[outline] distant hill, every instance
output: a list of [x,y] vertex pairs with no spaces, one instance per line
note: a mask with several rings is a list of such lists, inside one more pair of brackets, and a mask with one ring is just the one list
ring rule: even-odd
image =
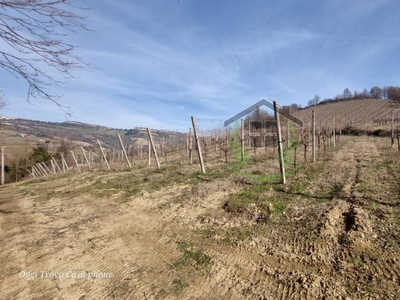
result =
[[[70,141],[77,146],[92,147],[97,147],[96,140],[100,140],[105,148],[120,148],[117,133],[121,136],[126,146],[138,147],[142,145],[147,145],[148,138],[146,128],[140,127],[129,129],[117,129],[103,126],[70,121],[64,122],[49,122],[3,117],[0,121],[0,144],[7,146],[23,145],[29,147],[45,142],[55,146],[59,145],[63,139]],[[353,100],[328,102],[290,112],[303,121],[305,125],[311,124],[312,109],[316,109],[316,126],[323,124],[331,125],[334,117],[336,122],[342,129],[348,128],[371,133],[378,131],[387,132],[390,128],[391,112],[394,112],[395,125],[400,127],[400,105],[390,100],[375,99]],[[186,142],[186,134],[174,131],[152,129],[153,138],[156,144],[172,142]]]
[[[21,119],[5,118],[0,118],[0,144],[7,146],[24,145],[30,145],[34,146],[38,143],[45,142],[56,145],[60,143],[64,139],[69,140],[75,144],[88,147],[96,145],[96,140],[99,139],[105,148],[120,148],[117,134],[119,133],[125,145],[136,146],[143,145],[147,145],[148,136],[146,128],[138,127],[128,130],[111,128],[109,127],[69,121],[60,123]],[[186,135],[180,132],[151,129],[155,143],[160,143],[164,140],[166,142],[174,142],[186,139]]]

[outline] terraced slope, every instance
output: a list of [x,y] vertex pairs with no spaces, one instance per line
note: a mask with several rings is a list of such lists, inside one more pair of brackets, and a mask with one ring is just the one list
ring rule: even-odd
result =
[[[373,129],[382,125],[390,126],[391,111],[394,111],[396,124],[400,125],[400,106],[389,100],[375,99],[366,99],[362,100],[354,100],[329,103],[316,106],[316,124],[331,124],[334,117],[338,125],[341,124],[342,128],[348,125],[358,128]],[[292,114],[306,122],[311,122],[312,111],[315,107],[310,107],[308,108],[293,112]]]

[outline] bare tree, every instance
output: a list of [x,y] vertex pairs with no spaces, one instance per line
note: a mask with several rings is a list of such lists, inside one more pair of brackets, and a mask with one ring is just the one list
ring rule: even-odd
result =
[[3,91],[0,90],[0,110],[5,107],[8,103],[8,101],[6,97],[3,92]]
[[371,86],[370,93],[371,97],[374,99],[381,99],[383,95],[383,91],[380,87],[376,86],[372,87]]
[[0,67],[17,77],[21,77],[29,84],[28,93],[28,103],[31,97],[39,96],[52,101],[62,108],[66,108],[57,101],[61,96],[54,95],[47,91],[47,87],[62,82],[46,71],[46,65],[57,70],[66,79],[73,77],[71,71],[86,66],[82,59],[73,52],[78,47],[64,40],[68,33],[77,33],[79,29],[87,29],[85,25],[86,18],[73,12],[77,7],[73,6],[68,0],[12,0],[0,1],[0,38],[6,43],[0,51]]
[[347,88],[345,88],[343,92],[343,99],[348,99],[352,98],[352,95],[351,91]]
[[315,95],[314,98],[308,101],[308,106],[314,106],[312,105],[316,106],[319,102],[320,104],[320,97],[317,95]]

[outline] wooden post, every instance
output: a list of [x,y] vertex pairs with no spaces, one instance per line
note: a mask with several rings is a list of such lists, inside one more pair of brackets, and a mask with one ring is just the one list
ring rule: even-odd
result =
[[111,170],[111,169],[108,162],[104,151],[99,140],[97,138],[97,142],[99,147],[102,154],[102,156],[106,164],[109,171]]
[[36,169],[34,165],[31,167],[31,169],[34,175],[34,177],[40,176],[40,174]]
[[87,164],[90,170],[92,170],[90,163],[86,155],[84,148],[81,146],[81,150]]
[[57,162],[53,156],[52,159],[55,165],[60,173],[62,172]]
[[193,129],[189,128],[189,164],[192,164],[193,160],[193,156],[192,153],[193,149],[192,138],[192,130]]
[[43,166],[42,163],[38,163],[37,166],[40,168],[44,175],[48,175],[47,171],[46,170]]
[[41,163],[42,165],[48,173],[49,174],[51,174],[51,171],[44,162]]
[[337,146],[336,145],[336,129],[335,118],[333,118],[333,147]]
[[282,184],[286,184],[285,170],[284,165],[283,151],[282,146],[282,141],[280,125],[280,116],[278,110],[278,105],[276,101],[273,101],[275,118],[277,130],[278,142],[279,160],[281,176],[282,180]]
[[4,162],[5,164],[4,154],[5,156],[4,150],[4,146],[2,146],[1,149],[1,185],[4,185],[5,181],[5,169]]
[[122,150],[126,161],[129,168],[133,168],[131,166],[131,164],[127,155],[125,148],[123,144],[123,142],[119,134],[117,134]]
[[250,117],[248,120],[248,146],[250,149],[251,145],[251,128],[250,124],[251,126]]
[[191,116],[192,124],[193,125],[194,135],[198,151],[198,153],[201,169],[202,173],[205,174],[205,170],[203,160],[201,149],[201,145],[200,144],[198,135],[197,130],[197,129],[194,116]]
[[150,138],[148,141],[148,166],[152,165],[151,164],[151,147]]
[[398,150],[400,153],[400,137],[399,133],[397,133],[397,138]]
[[225,163],[228,163],[228,154],[229,150],[228,143],[229,138],[228,137],[229,131],[228,133],[228,128],[226,128],[225,133],[225,146],[223,150],[224,150],[225,159]]
[[32,165],[31,170],[31,174],[32,178],[35,178],[36,177],[34,168],[33,167]]
[[286,141],[286,145],[289,146],[289,142],[291,137],[290,135],[289,128],[290,124],[289,126],[289,121],[287,121],[286,126],[286,130],[287,130],[286,134],[287,138]]
[[45,176],[47,175],[46,173],[40,165],[38,162],[35,166],[38,171],[41,175],[41,176]]
[[244,148],[244,142],[245,138],[244,131],[244,121],[245,120],[241,119],[241,161],[244,161],[244,155],[245,153]]
[[[89,161],[90,159],[90,164],[93,166],[95,162],[95,154],[92,150],[88,150],[91,152],[89,152],[90,156]],[[96,155],[97,157],[97,154]]]
[[78,172],[81,172],[78,162],[74,154],[73,150],[70,150],[71,153],[76,166],[78,170]]
[[67,169],[68,171],[69,166],[67,164],[63,155],[64,154],[61,154],[61,158],[63,169],[64,174]]
[[188,156],[189,152],[189,134],[187,131],[186,136],[186,153]]
[[158,169],[160,169],[160,164],[157,154],[156,150],[152,137],[151,132],[149,128],[147,128],[147,130],[148,134],[152,149],[153,153],[154,154]]
[[52,168],[52,173],[55,174],[56,174],[56,170],[53,160],[52,159],[50,160]]
[[316,147],[315,138],[315,111],[313,108],[312,113],[312,155],[313,163],[317,162],[316,161],[316,156],[315,145]]
[[40,168],[37,167],[37,164],[36,164],[33,166],[32,167],[38,175],[39,176],[43,176],[42,171],[38,169]]
[[[160,149],[161,147],[161,156],[165,156],[165,144],[164,137],[162,137],[162,141],[161,145]],[[165,162],[165,159],[164,160]]]
[[391,115],[391,148],[393,148],[394,142],[394,113],[392,110]]
[[49,175],[48,174],[47,171],[46,171],[41,163],[38,163],[37,165],[44,175],[45,176]]

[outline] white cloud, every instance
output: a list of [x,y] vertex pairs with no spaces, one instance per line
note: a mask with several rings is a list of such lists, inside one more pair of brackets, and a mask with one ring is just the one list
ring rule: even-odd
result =
[[[212,10],[198,11],[194,9],[207,9],[206,3],[176,1],[167,5],[164,1],[144,2],[120,1],[116,3],[103,0],[87,2],[94,8],[85,12],[93,22],[88,25],[93,31],[70,36],[74,42],[83,46],[76,51],[94,68],[89,71],[78,70],[75,74],[78,78],[70,79],[67,84],[51,87],[58,94],[64,94],[61,103],[70,105],[79,121],[126,128],[137,126],[172,128],[185,128],[190,126],[190,114],[205,119],[225,119],[257,101],[270,96],[283,104],[305,103],[317,93],[322,97],[333,97],[347,86],[351,89],[370,82],[375,78],[385,85],[383,78],[390,79],[395,72],[397,61],[393,56],[400,42],[395,29],[391,35],[387,33],[383,23],[376,22],[367,27],[363,22],[378,12],[381,19],[391,14],[383,9],[394,1],[375,1],[371,4],[358,1],[329,1],[316,5],[309,1],[306,15],[290,10],[301,5],[288,6],[277,3],[256,2],[247,4],[258,10],[242,11],[235,1],[226,11]],[[0,82],[0,87],[5,83],[15,104],[7,111],[15,116],[40,116],[40,118],[65,119],[64,113],[57,112],[58,108],[43,101],[34,100],[35,107],[25,106],[25,93],[16,90],[24,84],[14,83],[11,78]],[[374,70],[369,70],[372,60],[380,72],[387,71],[384,76],[374,74]],[[221,20],[227,21],[239,30],[223,31],[225,25]],[[46,70],[53,76],[58,76],[56,71],[46,66]],[[396,26],[400,21],[390,19]],[[200,15],[207,19],[207,24]]]

